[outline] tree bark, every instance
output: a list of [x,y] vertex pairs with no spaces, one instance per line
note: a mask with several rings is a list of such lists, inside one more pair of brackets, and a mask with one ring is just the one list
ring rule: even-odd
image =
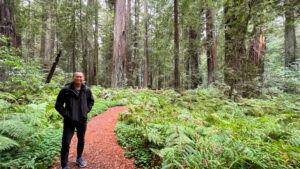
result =
[[28,4],[29,2],[28,7],[28,11],[27,16],[28,18],[27,23],[28,27],[26,31],[26,39],[25,44],[27,51],[26,55],[26,59],[35,57],[32,54],[32,44],[35,44],[31,41],[34,41],[33,37],[32,39],[33,32],[32,34],[31,18],[32,17],[31,14],[31,3],[29,0]]
[[128,80],[128,86],[134,87],[133,70],[133,62],[131,54],[131,20],[131,0],[127,0],[127,4],[126,19],[126,46],[127,44],[126,51],[126,55],[127,59],[126,68],[127,71],[126,76]]
[[198,85],[202,83],[202,79],[199,70],[199,66],[198,55],[197,48],[198,50],[197,41],[197,36],[198,36],[196,31],[190,25],[189,30],[189,50],[188,52],[190,57],[191,75],[191,88],[194,89],[198,87]]
[[58,63],[61,56],[62,51],[60,50],[57,55],[55,61],[52,66],[50,71],[46,79],[46,82],[44,83],[50,83],[51,80],[54,73],[56,67]]
[[72,38],[73,36],[72,43],[73,43],[72,50],[72,71],[73,73],[76,72],[76,27],[75,12],[75,7],[73,10],[73,14],[72,19],[73,17],[72,21],[73,23]]
[[13,47],[17,48],[21,46],[21,36],[17,34],[15,26],[14,9],[14,0],[0,0],[0,34],[4,35],[5,37],[9,37],[10,39],[10,41],[8,41],[8,44],[1,44],[0,42],[0,46],[4,46],[3,45],[10,47],[10,46]]
[[50,42],[49,55],[51,60],[51,57],[53,57],[55,45],[56,29],[56,18],[54,10],[56,8],[57,4],[56,5],[56,0],[50,0],[51,6],[51,12],[50,14],[51,18],[50,33]]
[[185,89],[190,89],[191,80],[191,76],[190,73],[191,75],[190,66],[191,58],[190,54],[187,54],[185,57],[185,72],[186,70],[185,75],[186,75],[185,82]]
[[80,0],[80,25],[81,39],[82,55],[82,70],[85,76],[87,76],[87,49],[86,45],[87,41],[87,37],[84,32],[83,29],[82,11],[82,0]]
[[285,27],[284,32],[285,58],[285,65],[286,67],[290,67],[291,64],[296,61],[296,41],[295,24],[294,7],[290,1],[291,0],[285,0]]
[[111,87],[114,88],[119,88],[123,87],[124,82],[126,73],[125,74],[126,52],[126,30],[125,26],[126,14],[126,1],[122,0],[116,0],[115,5],[115,13],[114,26],[114,30],[113,57],[113,61],[112,80]]
[[134,62],[132,59],[133,69],[133,74],[135,85],[136,86],[140,87],[139,84],[140,84],[139,80],[138,71],[140,68],[138,63],[139,59],[138,40],[138,32],[139,18],[139,14],[138,10],[139,6],[139,0],[135,0],[135,17],[134,34],[133,41],[134,47],[134,51],[133,49],[134,55]]
[[264,59],[266,51],[266,41],[265,30],[262,28],[258,28],[255,26],[254,25],[253,31],[253,35],[250,40],[249,45],[249,59],[254,67],[251,69],[252,71],[250,79],[252,81],[256,76],[262,77],[264,72]]
[[149,79],[148,75],[149,77],[148,66],[149,61],[148,54],[148,22],[147,24],[148,20],[147,0],[144,0],[144,27],[145,31],[144,48],[144,70],[143,87],[146,88],[148,87],[148,82]]
[[206,47],[207,45],[207,59],[208,85],[215,81],[215,73],[214,73],[217,67],[217,48],[216,44],[215,25],[214,27],[215,21],[215,11],[213,7],[208,7],[206,11],[206,26],[207,42]]
[[99,46],[98,41],[98,4],[99,6],[98,0],[95,0],[94,3],[95,3],[94,6],[95,23],[94,36],[94,59],[93,66],[94,68],[92,85],[96,85],[97,84],[97,80],[98,64],[99,64],[98,61],[98,50]]
[[41,37],[40,55],[41,61],[42,59],[42,64],[44,65],[46,61],[46,42],[47,44],[46,40],[47,24],[48,14],[46,10],[47,9],[43,9],[43,13],[41,17],[42,22]]
[[224,7],[225,27],[225,62],[224,79],[225,83],[230,86],[229,96],[231,97],[234,89],[242,88],[242,82],[246,79],[248,70],[247,65],[248,57],[246,56],[245,39],[250,18],[251,8],[253,4],[254,0],[246,1],[248,0],[238,0],[234,1],[230,0],[226,0]]
[[180,91],[180,80],[179,63],[179,42],[178,25],[178,0],[174,0],[174,86],[176,91]]

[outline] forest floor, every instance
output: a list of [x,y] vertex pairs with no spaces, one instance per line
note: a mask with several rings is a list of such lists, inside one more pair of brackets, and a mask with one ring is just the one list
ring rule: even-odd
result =
[[[85,137],[85,146],[83,154],[83,158],[88,164],[87,169],[135,169],[134,159],[129,159],[125,157],[125,150],[117,143],[117,139],[114,130],[115,126],[118,121],[118,114],[126,111],[127,107],[125,106],[119,106],[110,108],[106,111],[97,116],[93,117],[88,123],[87,129]],[[76,156],[77,138],[75,133],[70,146],[69,161],[69,168],[73,169],[80,168],[75,164]],[[58,158],[55,163],[52,167],[52,169],[60,169],[60,158]]]

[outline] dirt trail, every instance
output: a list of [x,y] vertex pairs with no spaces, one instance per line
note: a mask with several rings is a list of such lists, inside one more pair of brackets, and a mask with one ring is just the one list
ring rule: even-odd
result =
[[[84,160],[88,163],[87,169],[135,169],[134,159],[127,159],[124,154],[125,154],[125,150],[118,145],[116,136],[114,132],[114,128],[117,122],[118,113],[126,111],[127,107],[125,106],[119,106],[117,107],[109,108],[108,110],[97,116],[92,118],[88,123],[87,129],[85,137],[85,146],[84,150],[83,155]],[[70,146],[69,163],[69,169],[76,169],[78,168],[75,163],[76,156],[77,138],[75,133]],[[54,169],[60,169],[60,157],[51,168]]]

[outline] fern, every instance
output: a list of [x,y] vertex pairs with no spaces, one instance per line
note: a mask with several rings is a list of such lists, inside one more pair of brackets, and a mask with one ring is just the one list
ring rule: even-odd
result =
[[27,139],[33,132],[33,129],[27,125],[22,121],[21,121],[18,119],[14,120],[4,120],[0,121],[0,134],[16,139],[23,140]]
[[10,149],[14,147],[18,147],[19,145],[16,141],[7,137],[0,135],[0,152],[3,151]]
[[164,143],[164,141],[160,134],[160,132],[158,130],[150,128],[146,128],[145,133],[145,137],[147,137],[148,141],[153,143],[159,146],[162,146]]
[[9,102],[13,102],[17,103],[17,101],[16,97],[12,94],[5,92],[1,92],[0,90],[0,99],[3,99]]

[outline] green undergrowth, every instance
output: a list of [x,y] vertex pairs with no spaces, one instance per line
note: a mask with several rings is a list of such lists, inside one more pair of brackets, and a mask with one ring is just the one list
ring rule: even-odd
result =
[[121,99],[128,104],[128,112],[119,115],[119,121],[115,129],[119,144],[127,149],[126,155],[129,157],[134,157],[137,167],[150,168],[233,168],[237,169],[244,168],[251,168],[255,169],[260,168],[300,168],[300,104],[299,95],[290,95],[284,94],[269,100],[255,99],[242,99],[235,101],[228,99],[218,89],[206,89],[204,90],[191,90],[181,94],[172,91],[165,90],[160,95],[148,90],[141,90],[137,92],[133,90],[124,90],[114,94],[112,97],[116,99]]
[[[33,94],[33,96],[27,93],[25,103],[24,99],[20,99],[20,96],[13,93],[4,92],[0,92],[0,168],[32,168],[45,169],[52,165],[59,155],[61,147],[62,128],[63,123],[62,122],[63,118],[58,114],[54,108],[55,101],[60,88],[61,87],[51,86],[45,87],[39,95]],[[124,105],[121,100],[112,99],[110,98],[104,99],[98,92],[105,89],[97,87],[99,88],[92,88],[96,100],[93,108],[88,115],[88,119],[105,111],[110,107],[120,105]],[[31,100],[27,98],[34,98]]]

